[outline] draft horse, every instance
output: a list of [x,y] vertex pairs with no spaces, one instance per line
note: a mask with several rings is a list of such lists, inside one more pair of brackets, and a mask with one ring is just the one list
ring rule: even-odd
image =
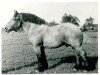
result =
[[48,64],[46,58],[45,52],[45,48],[57,48],[63,45],[67,46],[66,47],[70,46],[71,47],[75,50],[76,58],[76,67],[78,68],[80,64],[83,66],[87,66],[87,62],[86,57],[87,56],[86,52],[82,49],[83,35],[83,34],[79,27],[71,23],[65,23],[50,27],[46,25],[44,20],[32,14],[28,13],[18,13],[16,10],[15,12],[12,19],[6,24],[5,29],[7,33],[8,31],[8,33],[12,31],[19,31],[21,29],[29,34],[28,35],[31,45],[32,43],[34,50],[35,54],[36,53],[38,61],[38,71],[45,71],[43,70],[48,69]]

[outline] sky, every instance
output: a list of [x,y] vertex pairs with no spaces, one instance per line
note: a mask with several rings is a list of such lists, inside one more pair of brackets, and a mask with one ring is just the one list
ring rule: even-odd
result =
[[0,23],[1,27],[6,27],[4,26],[8,23],[6,22],[9,22],[12,17],[14,13],[14,10],[17,10],[20,14],[20,12],[31,13],[36,15],[39,16],[39,17],[44,19],[48,22],[55,20],[56,22],[60,23],[61,20],[63,15],[65,14],[63,13],[74,15],[72,16],[77,16],[80,20],[80,25],[83,25],[85,23],[85,19],[90,18],[88,17],[92,17],[94,18],[94,22],[97,23],[98,23],[98,4],[95,2],[27,2],[23,1],[19,2],[21,1],[9,0],[2,0],[1,4],[0,5]]

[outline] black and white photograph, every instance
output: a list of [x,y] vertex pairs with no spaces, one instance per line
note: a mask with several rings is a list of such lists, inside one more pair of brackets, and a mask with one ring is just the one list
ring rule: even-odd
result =
[[1,0],[0,3],[0,11],[1,39],[1,73],[4,74],[74,74],[97,74],[98,72],[98,1],[90,2],[65,2],[67,1],[57,2],[36,1],[20,0]]

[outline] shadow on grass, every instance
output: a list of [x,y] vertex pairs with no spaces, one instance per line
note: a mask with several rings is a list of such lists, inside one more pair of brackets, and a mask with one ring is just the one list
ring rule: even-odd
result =
[[92,57],[87,57],[88,65],[87,71],[88,69],[88,71],[92,71],[96,69],[97,67],[98,69],[98,63],[97,65],[98,61],[98,57],[96,56],[90,56]]
[[[76,57],[74,56],[68,56],[66,57],[60,58],[60,61],[51,66],[49,69],[51,69],[58,66],[59,65],[63,64],[64,63],[76,63]],[[96,69],[98,58],[97,56],[93,56],[91,57],[87,57],[88,66],[87,66],[86,70],[88,71],[92,71]],[[81,67],[79,67],[79,69],[84,69]],[[53,60],[54,60],[54,59],[53,58]]]
[[[52,61],[57,59],[61,60],[60,61],[56,63],[53,63],[55,64],[50,67],[48,68],[51,69],[57,67],[57,66],[62,64],[65,63],[75,63],[76,61],[76,57],[74,56],[69,56],[65,57],[59,58],[50,59],[47,61],[52,60]],[[94,56],[90,57],[87,57],[88,62],[89,64],[87,70],[90,71],[94,71],[92,70],[96,69],[97,61],[98,61],[98,57]],[[17,68],[13,68],[4,70],[2,70],[2,73],[5,74],[10,71],[13,71],[18,70],[25,67],[34,66],[38,63],[36,62],[32,63],[27,65],[21,66]]]
[[34,66],[38,63],[37,62],[33,62],[33,63],[26,65],[15,68],[8,69],[4,70],[2,70],[2,73],[5,74],[10,71],[13,71],[18,70],[25,67]]

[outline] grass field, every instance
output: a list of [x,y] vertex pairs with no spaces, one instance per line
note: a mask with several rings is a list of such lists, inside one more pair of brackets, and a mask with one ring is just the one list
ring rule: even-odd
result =
[[[11,74],[24,74],[35,73],[33,69],[37,67],[37,60],[36,56],[33,51],[33,48],[29,42],[27,35],[24,33],[18,33],[12,32],[8,34],[9,33],[6,33],[2,32],[2,73]],[[69,47],[68,48],[64,46],[61,47],[56,49],[47,49],[45,50],[47,59],[49,65],[49,69],[44,71],[44,72],[41,73],[84,73],[84,71],[85,70],[82,70],[74,71],[73,68],[75,64],[75,53],[73,49]],[[85,32],[84,35],[84,40],[83,45],[82,45],[84,50],[87,52],[88,56],[88,61],[90,62],[90,66],[96,66],[96,68],[94,68],[90,71],[85,72],[86,73],[97,73],[98,71],[97,62],[98,60],[98,36],[97,32]]]

